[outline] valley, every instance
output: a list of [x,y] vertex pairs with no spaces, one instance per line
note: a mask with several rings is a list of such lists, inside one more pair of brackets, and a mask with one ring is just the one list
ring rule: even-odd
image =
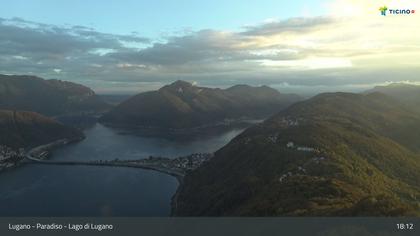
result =
[[[104,105],[100,97],[79,85],[53,81],[48,86],[55,86],[54,90],[82,91],[94,100],[98,109],[55,111],[39,110],[40,104],[50,102],[19,104],[17,100],[9,99],[14,106],[30,111],[8,110],[0,110],[0,130],[1,152],[0,199],[15,202],[1,209],[5,216],[13,216],[12,208],[22,204],[21,200],[31,195],[34,199],[45,198],[60,204],[66,192],[73,191],[93,201],[98,198],[108,202],[99,208],[92,206],[86,211],[76,206],[48,213],[35,206],[21,213],[39,215],[113,215],[231,216],[417,216],[420,211],[420,191],[418,170],[420,166],[420,115],[416,105],[419,91],[416,86],[396,85],[375,88],[362,93],[323,93],[305,100],[295,95],[280,93],[266,86],[254,87],[239,85],[224,89],[198,87],[184,81],[177,81],[158,90],[127,97],[114,104]],[[117,186],[123,194],[128,183],[140,186],[136,195],[126,199],[144,198],[137,211],[124,207],[119,210],[117,198],[127,198],[116,193],[111,194],[107,188]],[[160,201],[151,200],[151,195],[140,196],[146,189],[152,194],[161,194]],[[42,184],[19,182],[29,178],[37,180],[40,173]],[[10,93],[10,84],[20,84],[3,81],[3,92]],[[22,77],[24,83],[38,83],[44,80]],[[100,196],[89,194],[88,187],[104,194]],[[82,181],[83,176],[90,178],[92,182],[87,184]],[[144,205],[147,201],[156,202],[153,207]],[[52,187],[53,191],[44,191],[46,186]],[[67,188],[59,184],[59,180],[66,183]],[[20,79],[5,77],[6,81]],[[107,99],[119,99],[124,98],[112,96]],[[51,92],[45,99],[52,100]],[[164,181],[154,186],[154,181]],[[150,170],[161,172],[151,174]],[[82,104],[87,100],[79,99]]]

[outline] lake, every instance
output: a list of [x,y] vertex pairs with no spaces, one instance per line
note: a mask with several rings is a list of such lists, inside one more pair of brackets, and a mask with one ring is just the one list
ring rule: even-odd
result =
[[[0,216],[153,216],[168,216],[170,212],[170,201],[178,186],[176,178],[154,171],[134,168],[112,167],[78,166],[56,166],[33,164],[28,164],[12,170],[0,173]],[[175,157],[200,152],[213,152],[226,144],[234,137],[243,131],[243,128],[236,128],[210,135],[207,133],[191,135],[191,139],[163,138],[130,134],[98,124],[85,130],[86,139],[80,142],[67,145],[53,151],[52,160],[96,160],[125,159],[138,159],[145,158],[151,155],[156,156]]]

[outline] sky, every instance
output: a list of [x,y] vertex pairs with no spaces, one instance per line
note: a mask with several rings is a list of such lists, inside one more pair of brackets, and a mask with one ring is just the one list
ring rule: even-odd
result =
[[[264,0],[219,0],[207,1],[180,0],[176,1],[92,0],[0,0],[2,4],[0,11],[0,74],[25,74],[38,76],[47,79],[61,79],[83,84],[102,94],[132,94],[155,89],[179,79],[194,82],[201,86],[218,87],[227,87],[235,84],[268,85],[281,91],[305,94],[333,91],[361,91],[375,86],[398,82],[420,84],[420,0],[338,0],[322,1],[308,0],[292,1]],[[408,9],[418,11],[414,14],[381,16],[379,9],[382,5],[392,9]]]

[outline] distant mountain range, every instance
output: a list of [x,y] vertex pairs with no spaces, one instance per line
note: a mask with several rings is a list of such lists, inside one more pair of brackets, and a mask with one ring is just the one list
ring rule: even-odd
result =
[[396,83],[386,86],[378,86],[372,89],[365,92],[365,93],[369,93],[378,92],[388,95],[402,102],[406,105],[411,107],[411,108],[420,112],[420,86],[413,85],[400,83]]
[[237,85],[226,89],[199,87],[184,81],[177,81],[169,85],[165,86],[158,90],[139,94],[123,102],[102,117],[101,121],[106,123],[118,125],[128,125],[150,127],[183,129],[210,125],[230,119],[249,118],[265,118],[270,115],[274,114],[295,102],[301,100],[299,96],[291,94],[281,94],[276,90],[266,86],[256,87],[252,87],[245,85]]
[[68,114],[88,113],[97,112],[101,112],[110,108],[110,106],[94,93],[91,89],[79,84],[65,81],[55,80],[46,80],[33,76],[16,76],[0,75],[0,109],[13,110],[21,110],[37,112],[47,116],[54,116]]
[[[199,87],[184,81],[177,81],[158,90],[139,94],[119,103],[122,98],[115,100],[118,104],[99,120],[107,124],[178,129],[211,126],[228,120],[269,118],[262,123],[252,126],[215,153],[214,157],[197,169],[187,174],[174,197],[172,214],[178,216],[420,216],[420,86],[397,84],[378,87],[360,94],[344,93],[324,93],[304,101],[297,95],[281,93],[267,86],[255,87],[238,85],[225,89]],[[111,107],[89,88],[73,83],[55,80],[44,80],[38,77],[0,75],[0,144],[13,148],[32,147],[65,138],[75,140],[83,138],[83,133],[77,129],[66,126],[46,116],[103,112]]]
[[77,140],[83,138],[84,136],[82,132],[73,128],[65,126],[52,119],[33,112],[14,111],[0,110],[0,145],[5,145],[14,148],[28,148],[49,143],[61,139]]
[[[299,102],[280,112],[262,123],[249,128],[215,153],[214,158],[186,176],[174,199],[173,206],[173,215],[180,216],[411,216],[420,214],[420,115],[410,104],[417,101],[403,96],[416,92],[418,88],[394,86],[386,87],[379,87],[365,94],[337,93],[321,94],[305,101]],[[386,95],[375,91],[380,91],[390,95]]]

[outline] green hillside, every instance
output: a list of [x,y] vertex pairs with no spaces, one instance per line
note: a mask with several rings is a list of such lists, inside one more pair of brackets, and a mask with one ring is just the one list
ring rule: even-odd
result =
[[16,111],[0,110],[0,145],[3,145],[14,148],[26,148],[49,143],[57,140],[66,138],[70,140],[83,138],[83,133],[76,129],[65,126],[51,119],[32,112],[22,112]]
[[363,95],[344,93],[320,94],[312,99],[295,104],[259,125],[249,128],[216,153],[214,158],[198,169],[187,175],[173,202],[173,214],[180,216],[364,216],[401,216],[419,215],[420,211],[420,148],[420,116],[392,98],[378,93]]
[[420,87],[419,85],[415,85],[400,83],[395,83],[385,86],[378,86],[372,89],[365,92],[365,93],[369,93],[378,92],[385,94],[394,98],[400,101],[406,105],[411,107],[412,109],[417,111],[420,112]]
[[51,116],[80,113],[93,112],[99,112],[109,109],[109,105],[107,104],[90,89],[81,85],[69,82],[57,80],[46,80],[33,76],[16,76],[0,75],[0,109],[13,110],[20,110],[33,111],[44,115]]
[[157,91],[146,92],[137,95],[120,104],[115,108],[103,116],[101,120],[106,123],[165,128],[187,128],[211,125],[228,119],[247,118],[264,118],[277,112],[300,99],[297,95],[282,94],[275,90],[266,86],[258,87],[252,87],[245,85],[240,85],[225,89],[198,87],[184,81],[177,81],[170,85],[165,86]]

